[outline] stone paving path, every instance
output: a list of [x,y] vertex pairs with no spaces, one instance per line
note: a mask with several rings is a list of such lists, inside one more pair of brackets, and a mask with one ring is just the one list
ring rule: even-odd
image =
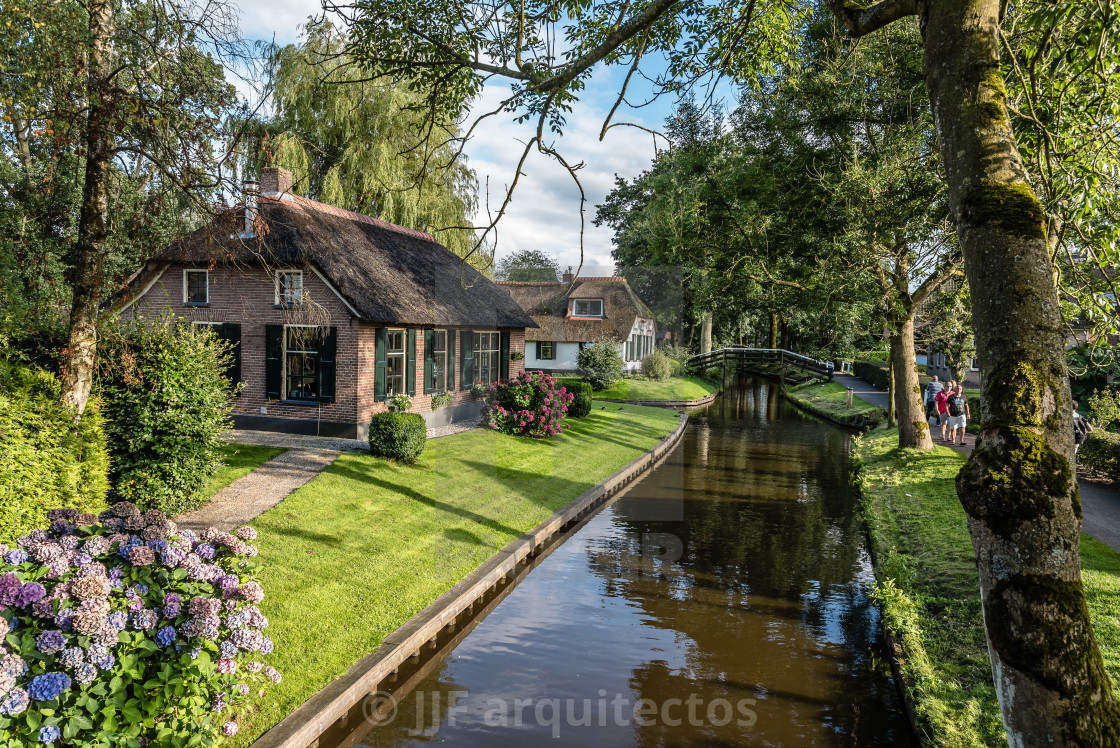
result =
[[[1085,533],[1120,552],[1120,493],[1114,485],[1105,481],[1087,479],[1082,473],[1078,480],[1083,510],[1082,528]],[[887,394],[876,389],[862,380],[848,375],[834,374],[834,380],[855,390],[855,394],[876,406],[886,408],[888,404]],[[949,446],[966,456],[971,454],[976,442],[976,435],[966,433],[963,445],[950,445],[939,440],[940,430],[932,421],[930,427],[936,445]]]

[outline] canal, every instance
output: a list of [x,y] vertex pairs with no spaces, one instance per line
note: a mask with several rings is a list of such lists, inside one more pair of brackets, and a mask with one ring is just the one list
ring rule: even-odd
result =
[[349,740],[376,748],[425,745],[482,746],[865,746],[909,744],[908,732],[884,658],[878,610],[869,603],[866,585],[872,578],[865,535],[850,482],[849,433],[802,414],[777,396],[776,385],[749,379],[692,416],[682,442],[661,465],[556,547],[408,693],[397,694],[374,717],[380,725]]

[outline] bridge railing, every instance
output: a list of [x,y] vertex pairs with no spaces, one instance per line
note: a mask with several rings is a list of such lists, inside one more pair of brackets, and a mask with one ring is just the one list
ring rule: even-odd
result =
[[762,365],[776,364],[780,366],[785,366],[824,378],[831,378],[834,367],[831,363],[815,359],[805,355],[783,349],[768,349],[741,347],[725,347],[691,357],[685,364],[685,368],[695,371],[703,371],[711,367],[729,362]]

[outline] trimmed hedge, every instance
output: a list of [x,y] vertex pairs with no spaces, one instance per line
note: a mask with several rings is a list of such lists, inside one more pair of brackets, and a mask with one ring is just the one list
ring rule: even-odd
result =
[[878,389],[885,391],[889,389],[889,371],[888,367],[880,363],[869,361],[854,361],[852,367],[854,376],[862,379]]
[[1087,439],[1078,452],[1077,458],[1080,463],[1106,474],[1114,481],[1120,481],[1120,435],[1115,434],[1098,429],[1088,435]]
[[568,415],[578,418],[586,417],[591,412],[593,392],[591,385],[586,380],[567,378],[559,380],[559,384],[574,395],[574,400],[568,407]]
[[617,381],[623,377],[624,363],[616,345],[611,343],[602,343],[579,351],[577,360],[580,371],[591,385],[594,390],[599,391],[608,389]]
[[655,350],[641,360],[641,371],[643,375],[651,379],[662,381],[668,379],[672,374],[672,360],[658,350]]
[[61,383],[53,374],[39,369],[15,364],[0,359],[0,541],[9,543],[37,527],[48,525],[47,510],[59,508],[95,513],[106,508],[109,460],[99,401],[91,399],[78,425],[73,425],[73,412],[61,405]]
[[420,415],[412,413],[384,412],[376,414],[371,418],[368,441],[372,455],[395,459],[407,463],[414,463],[423,452],[426,445],[426,424]]

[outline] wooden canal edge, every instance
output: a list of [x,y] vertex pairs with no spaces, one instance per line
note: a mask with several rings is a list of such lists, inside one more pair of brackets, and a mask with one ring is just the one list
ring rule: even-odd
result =
[[454,625],[459,616],[516,573],[520,565],[540,553],[545,543],[585,518],[601,505],[661,461],[682,438],[689,416],[683,412],[676,428],[656,445],[597,485],[589,489],[528,532],[511,542],[407,622],[387,636],[375,651],[361,659],[307,700],[252,744],[251,748],[305,748],[316,744],[323,733],[369,695],[375,693],[382,682],[444,629]]

